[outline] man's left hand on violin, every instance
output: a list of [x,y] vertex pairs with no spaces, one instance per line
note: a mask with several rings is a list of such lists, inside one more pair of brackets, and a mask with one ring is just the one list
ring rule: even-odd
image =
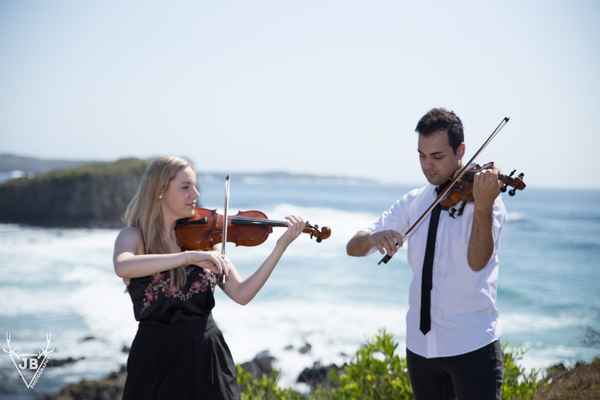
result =
[[491,209],[493,206],[494,201],[501,191],[502,185],[498,178],[499,170],[495,168],[481,170],[474,175],[473,196],[476,207],[480,208]]

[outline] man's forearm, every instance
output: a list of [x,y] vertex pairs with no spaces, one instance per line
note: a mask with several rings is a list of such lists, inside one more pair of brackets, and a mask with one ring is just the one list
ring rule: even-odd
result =
[[371,249],[373,245],[370,232],[364,231],[359,231],[348,243],[346,247],[347,254],[350,256],[354,256],[358,257],[367,255]]
[[493,253],[493,248],[492,221],[492,208],[481,208],[475,207],[471,233],[468,249],[468,262],[471,269],[477,271],[483,269],[488,262]]

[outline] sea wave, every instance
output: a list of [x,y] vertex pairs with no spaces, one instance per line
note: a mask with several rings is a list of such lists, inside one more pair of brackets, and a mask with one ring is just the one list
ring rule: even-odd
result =
[[509,222],[517,222],[524,221],[528,219],[526,214],[522,212],[508,212],[506,217],[506,221]]
[[524,333],[545,332],[552,330],[580,327],[581,328],[585,326],[590,322],[586,317],[566,312],[550,316],[530,313],[523,313],[507,312],[501,314],[499,320],[502,332],[509,335]]

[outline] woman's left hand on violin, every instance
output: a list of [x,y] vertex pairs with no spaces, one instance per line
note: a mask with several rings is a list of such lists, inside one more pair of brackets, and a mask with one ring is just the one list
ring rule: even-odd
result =
[[499,194],[502,184],[498,179],[498,171],[495,167],[491,169],[486,169],[476,173],[474,177],[473,194],[475,205],[475,207],[487,209],[492,209],[494,201]]
[[279,238],[277,242],[282,245],[287,246],[297,238],[302,232],[306,225],[303,219],[299,217],[295,216],[287,216],[286,219],[289,224],[287,229],[285,233]]

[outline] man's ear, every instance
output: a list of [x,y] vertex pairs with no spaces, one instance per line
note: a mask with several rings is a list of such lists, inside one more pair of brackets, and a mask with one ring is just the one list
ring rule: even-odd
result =
[[459,159],[462,159],[463,155],[464,157],[465,149],[465,145],[466,144],[462,143],[457,147],[457,149],[456,153]]

